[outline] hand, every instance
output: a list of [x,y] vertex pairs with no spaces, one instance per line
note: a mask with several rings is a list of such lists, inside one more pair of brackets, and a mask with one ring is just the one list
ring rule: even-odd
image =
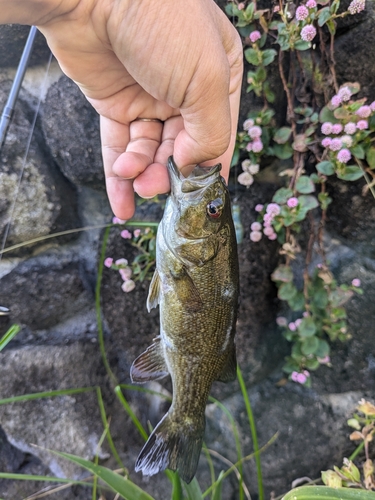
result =
[[[170,191],[166,166],[167,158],[173,154],[176,163],[185,176],[198,164],[211,165],[220,161],[223,165],[223,176],[227,178],[236,135],[242,71],[242,46],[237,32],[213,0],[124,0],[67,0],[57,3],[58,7],[34,23],[45,35],[64,72],[74,80],[100,115],[102,148],[108,195],[114,212],[120,219],[127,219],[134,214],[134,190],[143,198]],[[134,121],[138,118],[161,119],[163,123]],[[61,12],[68,4],[70,9]]]

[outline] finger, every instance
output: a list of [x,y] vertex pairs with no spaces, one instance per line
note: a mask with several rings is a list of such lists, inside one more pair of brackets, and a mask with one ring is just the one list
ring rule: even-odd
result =
[[150,198],[160,194],[166,193],[170,191],[170,184],[168,172],[166,166],[169,157],[173,155],[174,142],[177,135],[183,128],[183,121],[181,116],[176,116],[165,121],[162,134],[161,143],[155,155],[155,161],[146,168],[134,181],[134,189],[140,197]]
[[121,219],[126,220],[133,216],[135,210],[133,181],[119,177],[113,170],[113,165],[124,150],[129,141],[129,127],[126,125],[101,116],[100,120],[102,151],[103,163],[108,197],[114,214]]

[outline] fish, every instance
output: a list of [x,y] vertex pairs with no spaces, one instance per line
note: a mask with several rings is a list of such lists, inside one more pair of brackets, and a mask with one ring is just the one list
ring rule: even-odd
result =
[[237,360],[234,340],[237,315],[239,288],[239,275],[236,237],[231,211],[230,195],[224,179],[220,174],[221,163],[209,168],[197,165],[188,177],[183,177],[171,156],[167,164],[171,189],[157,233],[156,242],[156,269],[151,281],[147,301],[148,312],[159,304],[160,318],[160,333],[146,351],[136,358],[131,367],[130,373],[133,383],[144,383],[171,375],[173,395],[171,406],[166,414],[156,426],[139,454],[134,469],[149,477],[168,468],[177,472],[186,483],[191,483],[197,470],[205,429],[205,408],[213,381],[229,382],[236,378]]

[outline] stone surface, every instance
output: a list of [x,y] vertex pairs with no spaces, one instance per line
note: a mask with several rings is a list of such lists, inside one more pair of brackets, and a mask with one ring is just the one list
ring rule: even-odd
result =
[[[21,58],[26,41],[30,30],[30,26],[25,26],[14,24],[10,24],[6,25],[0,25],[0,68],[13,67],[17,67]],[[47,61],[50,53],[50,50],[43,35],[39,32],[38,32],[35,39],[28,65],[35,66]]]
[[99,117],[77,86],[67,76],[63,76],[49,89],[44,103],[42,112],[43,120],[43,128],[47,144],[51,151],[52,155],[63,173],[70,181],[76,184],[88,186],[97,189],[104,189],[104,177],[101,157],[99,127]]
[[[15,110],[1,154],[0,163],[0,237],[7,247],[17,243],[25,242],[36,237],[70,228],[76,227],[77,223],[75,188],[61,175],[47,151],[43,148],[42,139],[38,125],[32,130],[33,111],[27,101],[33,103],[34,99],[23,90],[17,103]],[[4,104],[10,89],[10,81],[5,81],[0,84],[0,103]]]

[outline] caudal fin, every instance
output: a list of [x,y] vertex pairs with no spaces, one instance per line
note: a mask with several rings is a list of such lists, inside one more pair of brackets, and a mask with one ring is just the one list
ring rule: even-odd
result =
[[139,455],[135,467],[136,472],[142,471],[143,475],[153,475],[166,469],[167,468],[179,472],[180,476],[186,483],[190,483],[196,472],[202,446],[205,424],[204,419],[196,424],[192,421],[185,421],[182,419],[177,421],[173,418],[173,414],[167,413],[155,428]]

